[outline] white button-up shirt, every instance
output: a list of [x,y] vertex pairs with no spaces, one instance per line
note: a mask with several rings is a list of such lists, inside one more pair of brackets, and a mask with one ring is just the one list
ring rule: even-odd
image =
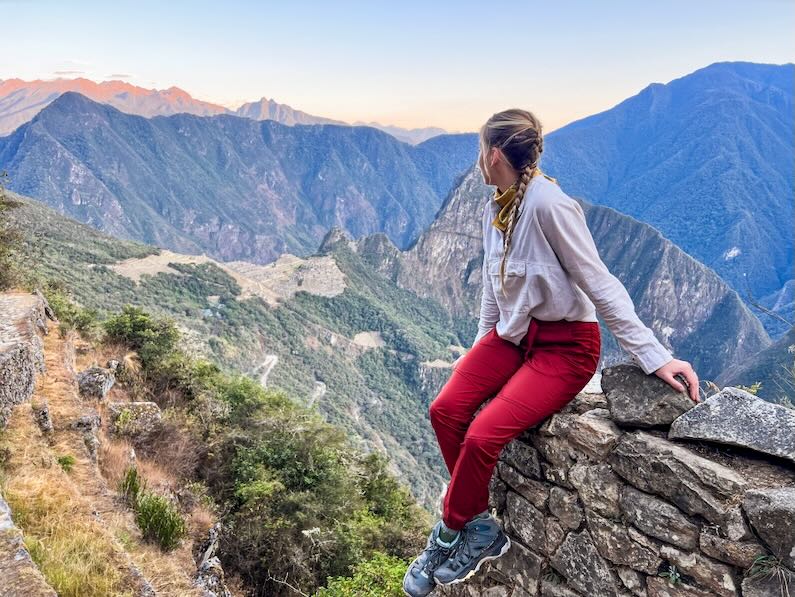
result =
[[483,264],[483,287],[477,341],[494,327],[499,336],[518,345],[527,331],[531,316],[543,320],[597,321],[597,311],[619,344],[648,375],[674,358],[656,338],[653,332],[639,319],[630,296],[620,280],[611,273],[601,259],[589,229],[581,206],[555,183],[538,174],[528,183],[515,226],[505,268],[505,295],[501,292],[499,271],[503,248],[503,232],[491,224],[500,208],[491,195],[483,208],[482,220],[484,253]]

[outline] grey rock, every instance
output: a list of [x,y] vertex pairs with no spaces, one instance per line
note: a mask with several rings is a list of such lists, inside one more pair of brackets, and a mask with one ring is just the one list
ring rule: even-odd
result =
[[618,440],[621,432],[615,424],[610,420],[608,410],[601,408],[595,408],[580,414],[554,414],[548,421],[543,429],[545,434],[564,438],[581,453],[586,454],[596,460],[602,460],[612,449]]
[[679,570],[693,578],[698,584],[723,597],[734,597],[738,594],[731,567],[713,560],[697,552],[688,552],[680,550],[670,545],[661,545],[660,550],[660,556],[677,566]]
[[90,414],[82,415],[72,423],[72,428],[80,431],[89,432],[94,432],[100,428],[101,424],[101,417],[98,413],[94,412]]
[[762,540],[776,556],[782,559],[783,563],[791,569],[795,569],[795,487],[784,487],[780,488],[760,489],[749,490],[744,494],[743,507],[754,529]]
[[141,402],[116,402],[107,404],[111,420],[111,432],[129,438],[137,445],[145,443],[162,428],[162,418],[159,406],[153,402],[139,401]]
[[104,399],[107,394],[115,383],[115,375],[112,370],[100,367],[91,367],[77,374],[77,378],[80,394],[84,397],[89,398]]
[[565,487],[574,489],[568,479],[568,469],[561,468],[547,462],[541,462],[542,478],[546,481]]
[[489,508],[496,509],[497,513],[502,513],[505,507],[507,487],[506,483],[502,480],[498,474],[499,463],[495,468],[489,483]]
[[667,579],[655,576],[649,576],[646,580],[648,597],[715,597],[713,592],[684,583],[671,584]]
[[699,514],[712,523],[720,523],[726,519],[729,499],[743,492],[749,484],[743,477],[731,469],[701,456],[682,446],[644,431],[635,431],[623,434],[608,460],[614,471],[638,489],[667,498],[688,514]]
[[225,577],[223,569],[217,554],[222,528],[221,523],[216,523],[209,529],[207,538],[195,549],[194,558],[197,565],[197,571],[194,584],[202,590],[203,597],[232,597],[232,593],[228,589],[225,583]]
[[501,452],[500,459],[504,461],[526,476],[537,479],[541,479],[541,475],[538,451],[532,446],[517,440],[513,440],[506,445]]
[[540,597],[581,597],[581,593],[575,591],[564,584],[558,584],[544,580],[541,582]]
[[577,529],[580,525],[583,519],[583,511],[578,502],[577,493],[560,487],[555,486],[550,489],[548,506],[551,513],[557,517],[563,525],[570,529]]
[[734,387],[727,387],[677,418],[673,423],[668,433],[668,438],[678,438],[704,440],[752,449],[762,453],[780,457],[795,463],[795,410],[763,400],[750,393]]
[[640,597],[646,597],[647,593],[645,587],[644,576],[640,573],[633,569],[625,566],[617,566],[616,569],[618,576],[626,588],[631,591],[633,595]]
[[623,363],[602,370],[601,384],[606,396],[610,413],[614,421],[618,424],[637,427],[650,427],[670,424],[678,417],[696,405],[686,393],[676,391],[667,383],[655,375],[646,375],[641,368],[633,363]]
[[558,549],[550,558],[550,563],[560,574],[564,576],[573,588],[586,595],[597,595],[601,597],[614,597],[620,594],[619,589],[619,580],[607,561],[600,555],[587,530],[577,532],[570,532]]
[[552,485],[546,482],[541,481],[537,481],[521,475],[518,471],[506,463],[500,460],[496,468],[502,480],[515,491],[527,499],[537,508],[542,510],[546,507],[550,489]]
[[531,595],[535,595],[537,591],[537,585],[543,558],[518,542],[512,542],[511,546],[505,555],[493,561],[490,565],[489,575],[508,585],[520,588]]
[[588,511],[587,518],[588,530],[600,555],[613,563],[626,566],[648,574],[655,574],[661,561],[655,552],[642,543],[635,540],[636,536],[643,542],[643,537],[631,534],[630,529],[623,525]]
[[33,414],[37,424],[42,432],[46,434],[53,432],[53,425],[50,414],[47,399],[36,400],[32,405]]
[[543,513],[534,506],[527,500],[515,492],[509,490],[506,497],[506,505],[507,519],[505,523],[505,531],[511,535],[516,537],[528,547],[542,546],[546,549],[546,539]]
[[0,431],[4,428],[8,415],[14,406],[30,399],[33,393],[37,374],[42,373],[45,367],[41,335],[45,334],[47,329],[46,302],[42,297],[25,293],[0,293]]
[[546,517],[544,523],[546,542],[546,547],[544,551],[548,554],[553,553],[557,550],[565,538],[567,531],[555,517]]
[[699,527],[690,522],[680,510],[666,501],[644,492],[638,490],[631,486],[625,486],[621,493],[620,501],[621,509],[629,522],[648,535],[686,549],[695,549],[698,543]]
[[699,550],[706,555],[729,564],[745,569],[749,568],[753,563],[756,557],[765,553],[763,546],[755,541],[736,541],[722,537],[717,534],[702,527],[699,539]]
[[577,489],[581,502],[588,508],[603,516],[610,518],[618,518],[620,514],[620,491],[623,484],[621,480],[612,470],[608,464],[597,464],[591,465],[577,462],[570,470],[569,481]]
[[100,445],[100,441],[95,432],[90,431],[86,431],[83,435],[83,440],[86,447],[87,452],[92,462],[96,463],[98,458],[98,453]]

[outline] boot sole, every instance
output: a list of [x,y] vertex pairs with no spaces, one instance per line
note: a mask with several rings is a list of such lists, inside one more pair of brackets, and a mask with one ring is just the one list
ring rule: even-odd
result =
[[443,583],[439,581],[434,577],[434,581],[439,585],[446,586],[466,581],[476,574],[483,563],[489,561],[494,560],[502,556],[507,552],[511,545],[510,539],[506,534],[506,542],[501,549],[499,553],[482,558],[472,570],[467,573],[464,577],[454,579],[448,582]]

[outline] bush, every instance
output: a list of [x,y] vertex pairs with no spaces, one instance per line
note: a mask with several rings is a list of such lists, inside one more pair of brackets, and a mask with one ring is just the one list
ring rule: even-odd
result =
[[123,496],[125,500],[131,507],[135,508],[140,495],[144,488],[145,483],[139,474],[136,467],[130,465],[126,470],[119,484],[119,493]]
[[95,338],[98,330],[98,311],[91,309],[85,309],[76,304],[61,283],[51,280],[45,284],[43,292],[50,306],[53,310],[60,324],[59,329],[62,336],[69,330],[75,329],[87,338]]
[[329,577],[327,585],[316,592],[314,597],[347,597],[353,595],[366,595],[374,597],[400,597],[404,594],[402,588],[403,577],[410,562],[377,551],[372,558],[356,565],[354,575],[350,577]]
[[109,340],[126,344],[137,353],[144,368],[153,368],[175,352],[179,338],[179,332],[172,321],[163,319],[156,319],[142,309],[127,304],[121,313],[108,319],[104,324],[105,332]]
[[155,493],[145,492],[137,499],[136,510],[136,520],[145,540],[157,543],[163,550],[168,551],[177,547],[180,541],[186,534],[187,530],[185,522],[175,505],[166,497]]
[[64,455],[57,458],[57,462],[66,473],[70,473],[76,461],[75,457],[71,455]]
[[145,482],[138,472],[136,467],[130,465],[119,483],[119,491],[136,513],[136,522],[140,529],[145,540],[157,543],[163,550],[167,551],[175,548],[186,534],[187,528],[184,520],[174,504],[167,497],[145,490]]

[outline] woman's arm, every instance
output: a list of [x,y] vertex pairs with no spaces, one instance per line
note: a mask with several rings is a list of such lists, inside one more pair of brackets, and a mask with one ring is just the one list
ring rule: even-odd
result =
[[671,353],[658,341],[653,332],[641,321],[636,313],[632,300],[623,284],[610,272],[600,257],[587,224],[582,208],[575,199],[563,201],[557,201],[539,205],[536,212],[539,224],[563,266],[594,304],[598,312],[623,349],[627,351],[646,374],[650,374],[674,359]]
[[482,269],[482,294],[477,336],[473,342],[473,346],[494,327],[499,319],[499,309],[496,302],[488,266],[488,254],[484,249],[484,255]]
[[489,263],[488,263],[490,252],[488,242],[488,227],[490,224],[489,203],[485,203],[483,207],[481,224],[483,244],[482,281],[482,292],[479,321],[478,326],[478,332],[472,346],[473,346],[494,327],[499,319],[499,308],[496,302],[495,296],[489,272]]

